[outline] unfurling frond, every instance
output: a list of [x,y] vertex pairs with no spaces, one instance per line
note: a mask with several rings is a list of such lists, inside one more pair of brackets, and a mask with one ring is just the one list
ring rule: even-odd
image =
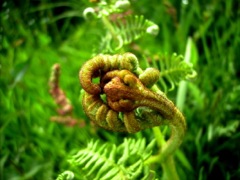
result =
[[129,1],[127,0],[118,0],[116,1],[109,2],[103,1],[99,2],[96,7],[90,7],[86,8],[83,12],[83,17],[86,19],[97,18],[101,18],[105,16],[108,16],[115,13],[121,13],[129,9],[130,5],[131,5]]
[[196,72],[193,68],[193,66],[192,64],[185,61],[182,55],[178,55],[175,53],[173,53],[171,57],[167,56],[168,55],[163,56],[163,55],[159,57],[158,62],[159,63],[154,63],[158,68],[160,71],[160,76],[159,80],[160,84],[163,88],[165,92],[169,90],[173,90],[178,83],[182,80],[188,80],[193,78],[196,77],[197,73]]
[[70,171],[65,171],[59,175],[58,176],[56,180],[73,180],[74,178],[74,173]]
[[[141,69],[135,55],[131,53],[124,53],[126,54],[106,55],[100,54],[86,62],[82,67],[79,73],[79,79],[82,87],[85,91],[82,100],[83,109],[90,120],[102,128],[116,132],[121,132],[136,133],[142,130],[155,127],[155,126],[168,125],[171,129],[171,137],[161,151],[161,156],[158,161],[165,161],[168,156],[174,153],[174,152],[181,143],[186,130],[186,124],[185,119],[181,112],[175,107],[174,103],[170,100],[158,89],[159,93],[153,92],[151,88],[155,88],[155,84],[159,77],[159,71],[152,68],[144,70]],[[92,83],[93,78],[98,78],[99,82]],[[102,99],[103,95],[104,95],[106,99]]]
[[142,16],[136,16],[128,16],[124,19],[120,19],[112,23],[113,28],[111,32],[107,32],[106,36],[103,38],[100,47],[100,51],[102,52],[103,50],[110,51],[116,51],[123,47],[125,45],[129,44],[143,36],[145,34],[157,35],[159,30],[158,26],[152,22],[146,19]]
[[151,155],[153,147],[154,147],[155,141],[150,142],[146,147],[146,139],[137,139],[139,140],[131,139],[124,139],[124,142],[118,146],[111,144],[106,143],[102,144],[98,141],[93,141],[89,142],[86,148],[81,150],[75,155],[74,155],[70,161],[71,165],[72,165],[80,169],[83,173],[86,179],[90,179],[95,180],[101,179],[110,180],[115,179],[119,180],[128,179],[149,179],[149,177],[153,178],[154,174],[150,170],[148,166],[144,164],[144,161]]

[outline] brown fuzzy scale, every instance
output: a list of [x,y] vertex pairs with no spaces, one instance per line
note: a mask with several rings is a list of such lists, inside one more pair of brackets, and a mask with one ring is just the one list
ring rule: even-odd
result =
[[84,94],[82,103],[84,110],[89,118],[97,125],[104,129],[112,131],[121,132],[135,133],[147,128],[150,128],[162,124],[162,122],[160,121],[155,121],[155,119],[146,119],[140,123],[141,122],[135,115],[134,111],[130,112],[125,112],[123,115],[123,119],[122,121],[119,117],[119,112],[115,111],[103,102],[100,97],[96,95],[92,95],[86,92]]
[[[144,87],[142,83],[135,75],[130,72],[126,70],[122,70],[120,71],[116,70],[108,73],[103,77],[103,81],[106,81],[106,79],[111,79],[111,81],[107,83],[104,87],[104,92],[107,96],[108,104],[113,110],[120,112],[128,112],[132,111],[137,108],[142,106],[146,106],[156,110],[166,119],[173,119],[176,112],[176,109],[173,103],[165,97],[161,95],[155,93]],[[122,103],[122,100],[128,101],[128,103]]]
[[[143,86],[140,80],[133,74],[127,70],[115,70],[107,73],[105,75],[101,80],[101,85],[105,94],[107,98],[107,104],[104,103],[100,97],[100,95],[92,95],[86,92],[83,98],[83,104],[84,110],[87,114],[89,118],[102,128],[113,131],[134,133],[146,128],[152,127],[154,123],[154,125],[159,125],[161,122],[156,122],[152,120],[146,120],[152,125],[146,125],[146,122],[142,122],[145,125],[141,125],[141,123],[134,114],[134,110],[139,107],[148,107],[153,109],[159,112],[164,119],[171,119],[175,116],[176,110],[174,104],[165,97],[158,94],[152,92]],[[121,111],[123,114],[123,122],[117,117]]]
[[[111,56],[109,55],[99,55],[84,64],[79,74],[80,76],[80,81],[82,86],[86,92],[84,97],[83,104],[84,109],[90,119],[100,126],[108,130],[128,132],[136,132],[142,130],[140,127],[145,128],[147,127],[145,122],[143,122],[144,126],[139,125],[142,121],[138,121],[134,115],[134,111],[136,108],[145,106],[157,111],[164,119],[173,119],[176,112],[174,104],[165,97],[161,95],[154,93],[144,86],[152,86],[158,79],[159,73],[157,70],[150,68],[146,70],[140,75],[140,79],[134,74],[124,69],[135,69],[139,67],[135,56],[129,52],[124,54]],[[92,84],[92,78],[100,75],[100,84]],[[100,93],[105,93],[107,98],[107,105],[100,99]],[[119,112],[123,112],[123,123],[118,117]],[[113,121],[115,123],[120,122],[115,128]],[[125,70],[113,70],[117,68]],[[160,123],[153,123],[158,125]]]

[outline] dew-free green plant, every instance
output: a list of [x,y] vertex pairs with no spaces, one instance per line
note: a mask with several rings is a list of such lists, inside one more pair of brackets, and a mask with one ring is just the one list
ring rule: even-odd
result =
[[[131,13],[127,15],[122,14],[130,7],[130,1],[115,1],[108,3],[104,1],[100,1],[95,8],[89,7],[83,11],[84,17],[89,20],[101,20],[106,30],[106,34],[101,37],[100,47],[95,53],[102,53],[95,56],[84,64],[81,68],[79,75],[80,82],[83,89],[81,96],[83,108],[87,116],[98,126],[107,130],[119,132],[135,133],[149,128],[153,128],[153,132],[158,143],[159,148],[155,156],[147,150],[147,156],[144,155],[144,148],[138,145],[138,141],[144,141],[140,139],[133,143],[129,140],[118,147],[116,144],[100,145],[98,141],[92,141],[88,143],[88,147],[79,151],[69,162],[71,165],[80,170],[80,173],[75,173],[76,177],[96,179],[156,179],[150,172],[158,173],[149,170],[150,166],[155,163],[161,164],[163,171],[163,177],[167,179],[178,179],[172,156],[183,140],[186,129],[186,125],[185,118],[171,100],[160,90],[158,85],[160,84],[166,92],[173,89],[180,81],[190,78],[195,77],[196,74],[192,67],[191,63],[186,63],[181,55],[179,57],[174,53],[170,59],[168,56],[159,55],[158,59],[152,58],[153,64],[155,68],[151,68],[147,61],[148,68],[144,70],[140,67],[138,58],[133,53],[125,53],[110,55],[105,53],[124,52],[124,48],[132,43],[144,35],[148,34],[157,35],[159,30],[157,25],[141,16],[135,15]],[[163,125],[169,125],[171,132],[170,138],[166,142],[159,127],[157,127]],[[66,171],[59,176],[58,179],[67,179],[72,176],[73,171]],[[119,152],[123,152],[124,157],[119,157],[119,160],[114,159]],[[142,154],[137,159],[131,160],[134,153]],[[113,13],[120,13],[121,17],[114,19]],[[171,84],[169,89],[166,84]],[[153,145],[149,145],[153,150]],[[156,69],[160,69],[161,73]]]
[[[187,130],[182,145],[175,152],[173,158],[177,173],[180,180],[202,180],[219,178],[225,180],[240,179],[239,153],[240,129],[239,96],[240,92],[239,29],[239,2],[231,0],[197,1],[184,0],[180,1],[136,0],[125,1],[107,0],[103,1],[95,0],[53,0],[23,1],[3,0],[1,4],[0,19],[1,24],[0,33],[0,179],[32,179],[36,180],[49,179],[55,179],[61,173],[63,179],[83,179],[86,171],[82,174],[84,163],[77,165],[67,161],[80,151],[90,152],[86,149],[90,142],[98,142],[99,148],[108,143],[109,149],[120,146],[125,140],[146,140],[146,147],[155,139],[151,154],[145,161],[144,166],[149,168],[155,179],[162,179],[171,168],[167,168],[169,163],[160,163],[158,159],[160,151],[172,133],[167,126],[159,126],[143,130],[136,133],[125,133],[109,131],[93,124],[84,112],[79,99],[79,91],[81,91],[80,98],[84,97],[84,91],[79,84],[78,73],[81,66],[87,61],[101,54],[112,56],[116,54],[122,55],[127,52],[135,54],[143,71],[149,68],[154,68],[160,71],[159,79],[150,90],[155,93],[160,93],[157,88],[164,92],[166,97],[172,101],[185,117],[187,124]],[[183,63],[172,63],[171,58],[175,51],[180,56],[178,60],[188,64],[189,60],[198,73],[198,77],[190,81],[178,81],[184,76],[185,68],[181,67]],[[118,34],[132,40],[119,46]],[[157,26],[138,28],[134,26],[150,21]],[[144,116],[143,112],[151,114],[152,110],[147,111],[139,107],[136,113],[138,117]],[[52,80],[49,89],[47,85],[49,72],[52,66]],[[57,68],[53,64],[59,64],[61,68],[61,78],[57,78]],[[85,18],[83,13],[87,6],[91,13]],[[101,95],[101,100],[107,104],[106,95]],[[156,35],[147,33],[147,29],[151,32],[160,32]],[[123,114],[119,113],[118,119],[122,122]],[[138,150],[139,144],[134,144],[134,150]],[[165,58],[170,65],[165,68]],[[93,82],[99,82],[99,78],[93,78]],[[135,75],[139,79],[144,79],[144,76]],[[129,156],[128,162],[136,161]],[[131,35],[134,31],[141,36]],[[128,21],[129,30],[125,32],[126,27]],[[173,88],[171,81],[176,80]],[[125,148],[118,151],[120,155]],[[130,21],[135,21],[132,27]]]
[[83,15],[87,20],[91,19],[100,19],[102,22],[102,26],[104,26],[107,30],[105,35],[101,36],[101,40],[96,49],[96,53],[109,53],[107,52],[113,53],[121,49],[125,45],[129,44],[135,40],[139,39],[141,37],[146,34],[157,35],[159,31],[159,27],[154,23],[146,18],[142,15],[138,16],[133,14],[130,9],[130,2],[127,0],[122,1],[110,1],[108,4],[104,1],[100,1],[95,8],[89,7],[84,10]]
[[[85,149],[81,150],[74,155],[69,161],[71,164],[76,166],[80,171],[80,173],[75,175],[81,179],[91,179],[95,180],[102,179],[154,179],[155,173],[149,169],[149,167],[145,164],[145,160],[148,159],[152,152],[155,142],[154,140],[146,145],[146,140],[142,138],[137,140],[127,138],[129,139],[124,139],[123,143],[117,146],[114,144],[105,143],[103,144],[98,141],[90,141]],[[60,175],[56,180],[67,179],[74,179],[69,176],[74,173],[70,171],[66,171]]]

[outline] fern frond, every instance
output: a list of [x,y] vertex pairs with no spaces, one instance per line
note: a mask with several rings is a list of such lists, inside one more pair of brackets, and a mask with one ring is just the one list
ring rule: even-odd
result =
[[110,16],[112,14],[117,13],[121,13],[129,9],[130,5],[131,5],[129,1],[127,0],[116,0],[109,2],[105,2],[107,1],[103,0],[99,2],[98,2],[96,7],[89,7],[84,10],[83,13],[84,18],[89,19],[92,17],[93,18],[101,18],[106,16]]
[[194,78],[197,74],[195,70],[194,71],[193,66],[191,63],[187,63],[184,59],[182,55],[178,55],[175,53],[173,53],[171,57],[170,57],[166,55],[161,55],[158,61],[158,63],[154,63],[160,71],[160,76],[159,81],[161,86],[164,90],[165,92],[169,90],[169,91],[174,89],[176,84],[177,85],[182,80],[188,80]]
[[152,22],[144,18],[144,16],[139,16],[135,15],[137,16],[127,16],[127,17],[123,19],[119,19],[111,24],[113,28],[112,27],[113,32],[107,32],[106,37],[102,38],[102,42],[100,46],[103,47],[101,51],[106,49],[107,50],[111,52],[112,51],[116,51],[123,47],[125,45],[129,44],[143,36],[143,35],[149,33],[147,34],[157,35],[159,30],[158,26]]
[[59,175],[56,180],[73,180],[74,178],[74,173],[70,171],[65,171]]
[[110,144],[106,143],[102,144],[98,141],[90,141],[85,149],[80,150],[77,154],[73,156],[71,160],[69,161],[71,165],[73,165],[81,169],[86,179],[91,179],[96,180],[101,179],[108,180],[137,179],[143,178],[147,179],[150,177],[154,178],[154,174],[150,170],[147,165],[144,164],[144,162],[151,154],[155,143],[155,139],[147,145],[145,139],[137,139],[139,140],[131,139],[124,139],[124,141],[121,145],[117,146],[114,144]]

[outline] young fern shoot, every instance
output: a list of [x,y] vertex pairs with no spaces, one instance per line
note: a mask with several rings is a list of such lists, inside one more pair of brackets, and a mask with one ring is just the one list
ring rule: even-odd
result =
[[[137,57],[131,53],[126,53],[121,55],[99,55],[86,62],[81,69],[79,73],[80,82],[84,90],[85,90],[82,103],[84,110],[87,115],[94,123],[103,128],[108,130],[120,132],[135,133],[148,128],[163,125],[168,125],[171,129],[171,136],[167,142],[162,148],[160,161],[162,162],[178,148],[182,141],[186,130],[186,125],[184,117],[171,100],[168,99],[165,95],[154,92],[150,88],[159,80],[159,72],[155,69],[146,69],[144,72],[139,66]],[[101,81],[97,84],[92,83],[92,79],[98,77]],[[106,100],[102,99],[103,93],[106,97]]]
[[101,36],[100,42],[96,47],[96,52],[107,53],[115,53],[121,49],[126,45],[128,45],[146,34],[149,34],[154,36],[158,34],[159,29],[158,25],[151,21],[147,19],[142,15],[133,15],[130,6],[130,1],[126,0],[118,0],[116,1],[112,1],[108,2],[104,1],[99,1],[101,2],[95,4],[95,7],[90,7],[86,8],[83,12],[83,17],[88,20],[101,19],[104,29],[103,33],[106,35]]

